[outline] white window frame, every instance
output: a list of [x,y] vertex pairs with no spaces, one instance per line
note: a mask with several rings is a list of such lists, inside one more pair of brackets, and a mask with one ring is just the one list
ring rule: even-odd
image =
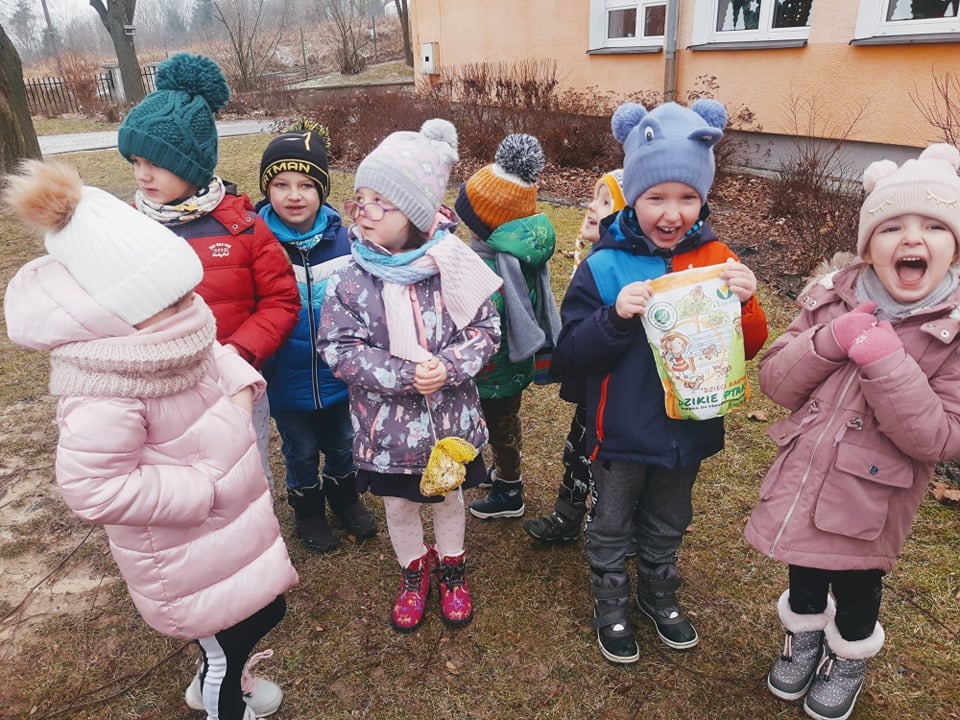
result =
[[957,41],[960,42],[960,17],[911,20],[897,20],[887,21],[885,17],[887,0],[860,0],[854,38],[859,40],[877,37],[885,37],[935,35],[958,33]]
[[692,45],[705,45],[712,44],[784,41],[806,41],[809,36],[809,26],[794,28],[772,28],[775,0],[761,0],[758,30],[716,31],[716,26],[720,0],[696,0],[695,7],[692,40]]
[[[660,5],[666,9],[667,0],[590,0],[589,21],[589,51],[596,51],[602,49],[623,49],[640,48],[661,49],[664,43],[664,35],[650,36],[643,36],[643,24],[645,20],[645,12],[647,8]],[[638,36],[627,38],[611,38],[607,37],[608,27],[608,13],[613,10],[628,10],[633,9],[637,10]]]

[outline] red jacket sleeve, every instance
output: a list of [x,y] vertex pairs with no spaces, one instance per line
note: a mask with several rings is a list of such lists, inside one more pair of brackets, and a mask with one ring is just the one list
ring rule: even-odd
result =
[[261,219],[257,217],[255,221],[252,248],[252,272],[255,296],[255,310],[224,342],[234,345],[243,357],[257,367],[274,354],[296,325],[301,305],[298,287],[290,261],[285,251]]

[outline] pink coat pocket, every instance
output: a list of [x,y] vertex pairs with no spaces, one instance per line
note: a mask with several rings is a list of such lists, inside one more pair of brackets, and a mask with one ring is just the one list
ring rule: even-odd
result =
[[909,462],[901,455],[875,448],[843,443],[839,446],[834,468],[828,472],[817,500],[813,522],[820,530],[861,540],[876,540],[885,527],[891,498],[896,490],[910,487],[915,477]]

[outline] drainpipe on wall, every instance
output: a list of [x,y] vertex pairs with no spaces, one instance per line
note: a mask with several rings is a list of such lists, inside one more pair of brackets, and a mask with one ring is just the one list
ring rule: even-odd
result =
[[666,5],[665,50],[664,102],[674,101],[676,96],[677,62],[676,58],[677,52],[678,22],[678,0],[667,0]]

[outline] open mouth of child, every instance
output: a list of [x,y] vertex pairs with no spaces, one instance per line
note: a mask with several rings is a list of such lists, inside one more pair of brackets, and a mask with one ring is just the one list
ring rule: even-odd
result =
[[927,270],[927,261],[918,257],[905,257],[897,260],[895,264],[896,273],[900,281],[907,285],[916,284],[922,280]]

